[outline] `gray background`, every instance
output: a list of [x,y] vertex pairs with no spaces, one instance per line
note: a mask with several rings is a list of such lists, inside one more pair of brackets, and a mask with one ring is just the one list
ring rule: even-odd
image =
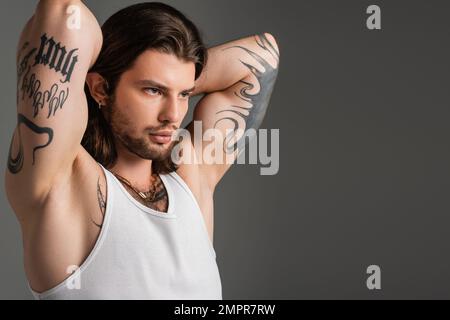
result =
[[[270,32],[277,38],[281,51],[280,73],[263,128],[280,128],[280,172],[274,176],[260,176],[258,165],[236,165],[219,185],[215,197],[215,247],[223,284],[224,299],[345,299],[450,298],[450,202],[449,101],[449,1],[299,1],[239,0],[215,1],[165,1],[178,8],[194,21],[203,32],[208,46],[257,33]],[[0,121],[1,170],[4,171],[11,134],[15,125],[15,48],[20,30],[32,12],[36,1],[0,1],[1,60],[0,95],[2,110]],[[27,290],[23,268],[21,236],[19,226],[6,200],[2,182],[0,191],[0,299],[31,298]],[[86,1],[101,23],[120,8],[140,1],[98,1]],[[382,9],[382,31],[369,31],[366,27],[366,7],[377,3]],[[366,267],[372,264],[380,265],[382,290],[370,292],[366,286]]]

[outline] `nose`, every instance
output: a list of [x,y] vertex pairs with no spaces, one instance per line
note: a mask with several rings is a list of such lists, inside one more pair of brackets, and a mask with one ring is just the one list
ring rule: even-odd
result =
[[177,123],[179,120],[180,116],[180,112],[177,99],[173,97],[168,97],[165,101],[160,112],[158,119],[161,122]]

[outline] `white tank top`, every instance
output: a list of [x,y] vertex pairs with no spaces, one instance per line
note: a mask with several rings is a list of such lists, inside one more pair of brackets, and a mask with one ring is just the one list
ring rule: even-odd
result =
[[102,228],[93,249],[79,268],[60,284],[42,293],[35,292],[28,286],[36,299],[177,299],[195,300],[199,299],[222,300],[221,280],[216,260],[216,254],[210,239],[198,204],[190,189],[176,172],[160,176],[168,194],[168,213],[163,213],[144,206],[131,196],[125,188],[113,174],[100,165],[105,173],[107,184],[107,204]]

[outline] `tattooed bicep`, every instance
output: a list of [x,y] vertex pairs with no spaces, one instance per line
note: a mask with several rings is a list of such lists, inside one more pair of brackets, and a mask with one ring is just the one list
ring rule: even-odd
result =
[[26,190],[30,193],[43,195],[50,189],[55,177],[64,172],[69,172],[79,150],[82,136],[87,123],[87,105],[84,90],[85,79],[92,57],[94,37],[90,35],[84,24],[79,30],[67,28],[66,22],[67,16],[64,6],[57,5],[39,8],[23,31],[17,48],[16,71],[16,125],[11,134],[7,166],[9,185]]

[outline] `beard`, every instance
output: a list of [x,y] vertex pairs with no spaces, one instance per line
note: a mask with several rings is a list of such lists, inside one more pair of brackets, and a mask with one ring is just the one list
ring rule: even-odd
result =
[[[120,143],[130,152],[144,159],[158,161],[163,161],[170,157],[172,150],[179,141],[171,141],[170,143],[162,144],[156,143],[150,140],[149,133],[146,133],[142,136],[136,136],[131,119],[127,118],[127,114],[121,113],[114,105],[112,108],[108,108],[109,111],[110,127],[116,143]],[[151,127],[149,132],[153,132],[170,129],[167,125],[160,127]]]

